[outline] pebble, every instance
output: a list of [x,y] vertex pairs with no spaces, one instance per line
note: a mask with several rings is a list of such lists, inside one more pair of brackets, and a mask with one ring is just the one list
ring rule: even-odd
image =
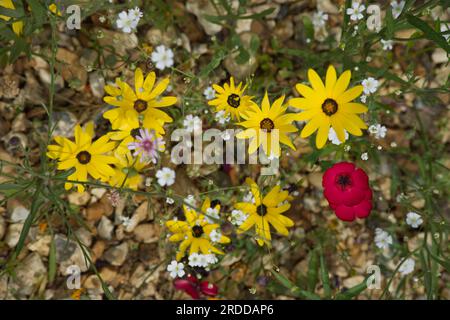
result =
[[10,217],[11,222],[15,223],[20,222],[24,222],[28,216],[30,212],[29,209],[26,208],[22,206],[18,206],[13,209],[13,210]]
[[2,240],[4,235],[5,235],[6,228],[6,224],[5,220],[1,215],[0,218],[0,240]]
[[145,223],[147,224],[142,224],[137,226],[134,231],[134,236],[136,240],[137,241],[145,243],[150,243],[157,242],[159,239],[159,229],[158,225],[153,224],[149,223]]
[[219,14],[209,0],[188,0],[186,4],[186,9],[197,17],[198,21],[204,29],[205,33],[211,36],[217,34],[222,30],[222,26],[211,22],[206,19],[204,15],[212,15],[216,16]]
[[27,247],[30,251],[35,252],[36,252],[41,256],[48,256],[49,254],[50,242],[51,244],[52,239],[51,235],[46,235],[33,242],[28,244]]
[[11,248],[14,248],[17,244],[18,243],[23,226],[23,223],[14,223],[9,225],[7,233],[5,239],[6,244]]
[[121,266],[125,261],[128,255],[128,244],[124,241],[122,244],[112,247],[105,252],[103,256],[105,260],[109,262],[111,265],[116,266]]
[[69,204],[70,203],[79,206],[83,206],[87,204],[89,201],[90,197],[90,193],[85,191],[85,192],[80,193],[78,192],[73,192],[68,195]]
[[102,238],[106,240],[111,240],[114,228],[114,225],[109,219],[104,216],[103,216],[100,221],[100,222],[97,227],[98,235]]
[[34,291],[36,286],[40,284],[46,278],[47,274],[47,270],[41,258],[38,253],[31,253],[18,265],[15,271],[16,277],[15,281],[19,287],[19,293],[22,295],[29,295]]

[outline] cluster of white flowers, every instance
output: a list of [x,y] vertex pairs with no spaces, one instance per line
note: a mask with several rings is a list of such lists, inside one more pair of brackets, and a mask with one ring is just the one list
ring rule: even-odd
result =
[[215,242],[219,242],[221,240],[222,236],[222,234],[220,230],[216,229],[215,229],[210,232],[209,236],[211,240],[211,241]]
[[381,39],[381,42],[383,50],[388,51],[392,50],[393,48],[393,42],[394,44],[393,40],[387,40]]
[[366,152],[365,152],[361,154],[361,160],[366,161],[369,159],[368,153]]
[[164,186],[169,186],[174,184],[175,182],[175,171],[169,168],[165,167],[164,167],[156,172],[156,177],[158,180],[159,185]]
[[[331,126],[329,132],[328,136],[328,140],[331,142],[336,145],[340,145],[341,143],[341,142],[337,136],[337,135],[335,131]],[[345,129],[344,131],[345,136],[345,140],[344,142],[348,139],[349,135],[347,131]]]
[[405,1],[401,0],[403,1],[397,2],[398,1],[393,1],[390,3],[392,11],[392,16],[393,14],[394,19],[396,19],[399,17],[403,10],[405,5]]
[[240,210],[232,210],[231,215],[231,223],[237,226],[239,226],[247,220],[248,217],[249,216]]
[[163,45],[160,45],[156,47],[156,49],[152,52],[151,57],[151,59],[157,69],[161,70],[172,67],[174,63],[174,55],[173,51],[169,48],[167,48]]
[[375,243],[377,247],[381,249],[385,249],[392,245],[393,241],[392,236],[387,232],[379,228],[378,227],[375,231]]
[[313,16],[312,23],[316,29],[319,29],[325,26],[326,21],[328,21],[328,14],[325,13],[320,10],[313,14]]
[[385,138],[387,132],[387,128],[386,127],[381,125],[382,124],[374,124],[369,126],[368,130],[371,135],[375,135],[373,136],[377,139],[380,139]]
[[172,204],[175,202],[173,198],[167,197],[166,199],[166,203],[171,205]]
[[206,254],[193,253],[188,256],[189,263],[188,261],[189,266],[194,267],[203,267],[205,268],[209,266],[218,262],[218,258],[213,254]]
[[363,13],[365,10],[365,6],[357,1],[353,1],[351,7],[346,9],[346,14],[349,15],[351,20],[353,21],[357,21],[363,19],[364,16]]
[[184,202],[194,207],[196,206],[196,201],[194,196],[192,195],[188,195],[184,200]]
[[216,223],[219,218],[220,218],[218,209],[213,208],[207,208],[205,216],[206,221],[210,224]]
[[199,117],[191,115],[187,115],[183,121],[183,125],[186,130],[190,132],[198,131],[199,130],[202,128],[202,121]]
[[418,228],[423,222],[423,220],[420,215],[414,212],[408,212],[407,215],[406,219],[406,223],[413,228]]
[[230,116],[226,114],[227,113],[223,110],[219,110],[215,115],[215,118],[218,123],[223,125],[224,124],[230,121]]
[[370,77],[368,78],[363,80],[362,83],[364,94],[367,95],[374,93],[378,90],[379,82],[379,81],[372,77]]
[[133,8],[135,9],[130,9],[127,11],[123,11],[119,13],[118,18],[116,21],[117,27],[126,33],[130,33],[136,30],[138,24],[141,17],[142,19],[143,15],[143,14],[138,7]]
[[409,274],[413,272],[414,271],[415,263],[414,259],[410,258],[408,258],[402,263],[398,270],[404,276]]
[[210,86],[208,86],[208,87],[204,89],[203,94],[207,100],[210,100],[215,98],[215,90]]
[[175,260],[173,260],[167,267],[167,271],[169,272],[171,277],[175,279],[175,278],[179,277],[183,277],[185,274],[184,268],[184,264],[182,263],[180,263]]

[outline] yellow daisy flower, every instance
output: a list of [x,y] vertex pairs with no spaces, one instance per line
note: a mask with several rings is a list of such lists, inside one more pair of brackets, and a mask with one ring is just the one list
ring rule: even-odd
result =
[[[12,28],[15,34],[19,36],[22,34],[23,30],[23,22],[21,21],[17,21],[12,24]],[[0,0],[0,7],[2,7],[8,9],[16,9],[12,1],[13,0]],[[12,18],[11,17],[0,15],[0,19],[2,19],[6,21],[8,21]]]
[[248,109],[253,103],[251,96],[244,95],[244,92],[247,86],[242,87],[242,82],[235,86],[234,79],[233,77],[230,77],[230,84],[225,83],[222,87],[218,85],[214,84],[213,87],[216,90],[215,99],[208,101],[208,105],[215,106],[216,112],[221,110],[225,110],[225,116],[231,115],[234,120],[240,120],[240,118]]
[[[295,148],[288,136],[287,133],[299,131],[292,123],[297,115],[286,113],[287,105],[283,105],[285,97],[283,96],[277,99],[271,106],[268,96],[266,92],[261,104],[261,109],[255,103],[248,112],[242,117],[246,120],[238,124],[248,129],[237,134],[236,137],[240,139],[250,139],[250,144],[248,150],[249,154],[253,153],[262,145],[263,149],[267,155],[273,155],[279,158],[280,152],[280,147],[279,142],[286,145],[295,150]],[[278,134],[273,134],[272,130],[278,130]],[[279,141],[273,141],[271,140],[279,138]]]
[[178,261],[184,257],[186,251],[190,246],[189,254],[198,253],[208,254],[210,253],[223,254],[223,251],[217,248],[212,244],[215,242],[225,244],[230,242],[229,238],[221,234],[219,224],[213,222],[210,218],[216,218],[215,213],[218,215],[218,211],[220,210],[220,205],[214,205],[214,208],[211,208],[211,201],[207,197],[202,206],[200,214],[195,210],[183,204],[184,212],[186,219],[185,221],[177,220],[166,221],[166,226],[173,234],[169,237],[169,241],[174,242],[181,242],[176,257]]
[[302,84],[296,84],[296,90],[304,97],[298,98],[294,98],[289,101],[289,105],[304,110],[298,116],[296,120],[308,122],[301,132],[301,137],[305,138],[309,136],[317,130],[316,141],[317,148],[321,148],[326,144],[330,126],[334,129],[340,142],[345,142],[345,130],[354,135],[359,136],[363,135],[361,129],[366,129],[367,125],[356,115],[367,112],[367,107],[363,104],[351,102],[363,93],[363,86],[359,85],[347,90],[351,77],[351,72],[347,69],[337,80],[336,70],[331,64],[327,71],[325,85],[316,72],[310,68],[308,71],[308,78],[312,88]]
[[113,106],[117,107],[105,112],[103,116],[111,122],[113,130],[119,128],[130,121],[132,125],[141,119],[143,127],[150,129],[161,135],[165,133],[163,127],[164,123],[168,122],[172,122],[172,118],[158,108],[170,106],[176,103],[177,98],[172,96],[159,97],[165,91],[169,84],[169,79],[165,79],[161,81],[155,86],[156,76],[154,72],[150,73],[144,78],[141,68],[137,68],[135,72],[135,91],[126,83],[116,78],[116,85],[109,85],[105,86],[105,91],[109,96],[104,97],[104,101]]
[[142,174],[141,176],[140,173],[148,163],[141,162],[139,158],[133,158],[130,152],[124,154],[120,154],[116,151],[115,155],[117,162],[114,169],[114,175],[109,179],[109,183],[111,186],[120,188],[122,187],[129,188],[136,191],[143,180]]
[[273,188],[268,194],[263,197],[262,196],[258,186],[252,179],[248,178],[247,177],[246,182],[250,187],[254,198],[254,203],[241,202],[236,204],[235,208],[249,215],[247,219],[239,226],[238,233],[244,233],[255,225],[255,231],[257,235],[257,242],[261,247],[265,244],[269,246],[271,238],[270,225],[280,234],[284,236],[288,236],[288,227],[292,227],[294,223],[291,219],[281,214],[289,209],[291,205],[288,201],[292,200],[287,191],[280,191],[280,186],[278,185]]
[[[58,163],[57,170],[66,170],[75,168],[75,172],[68,177],[68,180],[87,182],[88,174],[94,178],[102,181],[106,181],[115,173],[113,169],[110,165],[118,162],[115,158],[106,154],[115,148],[116,142],[109,142],[109,137],[105,135],[93,142],[92,139],[95,135],[94,130],[94,125],[90,121],[83,130],[78,124],[75,128],[75,142],[63,137],[58,136],[54,138],[57,144],[48,146],[47,156],[52,159],[57,159]],[[82,184],[76,184],[78,192],[83,192],[85,188]],[[64,189],[69,190],[74,184],[67,182]]]

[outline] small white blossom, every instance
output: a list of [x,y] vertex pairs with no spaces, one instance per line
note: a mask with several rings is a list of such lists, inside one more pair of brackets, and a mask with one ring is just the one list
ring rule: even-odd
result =
[[367,161],[369,157],[368,158],[368,153],[366,152],[361,154],[361,158],[363,161]]
[[360,98],[361,102],[366,103],[367,97],[366,95],[361,95]]
[[212,254],[208,254],[204,255],[206,256],[208,263],[208,264],[212,265],[210,264],[214,264],[218,262],[218,257],[217,259],[216,255]]
[[363,90],[366,95],[368,95],[377,91],[379,85],[379,81],[372,77],[367,78],[362,81]]
[[175,171],[169,168],[165,167],[164,167],[156,172],[156,176],[158,180],[158,183],[162,186],[169,186],[174,184],[175,182]]
[[250,192],[246,194],[243,198],[243,202],[251,203],[255,203],[255,200],[252,193]]
[[220,110],[215,114],[215,118],[218,123],[223,125],[223,124],[227,123],[230,119],[230,116],[226,114],[227,113],[223,110]]
[[[342,143],[337,136],[337,135],[335,131],[331,126],[329,132],[328,136],[328,140],[332,142],[332,143],[336,145],[340,145]],[[345,130],[344,129],[345,138],[344,143],[348,138],[349,136],[347,131]]]
[[140,10],[140,8],[136,7],[133,9],[129,9],[128,12],[128,17],[136,21],[136,25],[139,22],[140,18],[144,17],[143,16],[143,14]]
[[169,204],[173,204],[175,202],[173,198],[167,197],[166,199],[166,203]]
[[410,258],[407,258],[398,269],[401,274],[402,275],[404,276],[409,274],[413,272],[414,271],[415,263],[414,259]]
[[207,100],[210,100],[215,98],[215,90],[210,86],[208,86],[208,87],[204,89],[203,94]]
[[248,217],[245,213],[240,210],[232,210],[231,215],[231,223],[235,225],[239,226],[246,221]]
[[116,24],[119,29],[121,29],[122,32],[126,33],[130,33],[136,29],[137,25],[137,21],[131,17],[130,16],[126,11],[119,12],[118,19],[116,20]]
[[423,220],[420,215],[414,212],[408,212],[407,215],[406,219],[406,223],[413,228],[418,228],[423,222]]
[[187,115],[183,121],[183,124],[186,130],[187,130],[190,132],[197,131],[201,129],[202,127],[202,121],[199,117],[191,115]]
[[381,39],[381,42],[383,50],[388,51],[392,50],[393,48],[393,43],[395,43],[391,40],[387,40]]
[[375,238],[374,240],[377,247],[381,249],[385,249],[389,247],[393,242],[392,236],[390,235],[385,231],[379,228],[378,227],[375,231]]
[[321,28],[325,26],[326,21],[328,21],[328,14],[324,13],[323,12],[319,10],[319,11],[313,14],[313,17],[312,22],[315,28],[317,29]]
[[347,145],[345,147],[344,145],[344,150],[345,152],[349,152],[351,148],[351,146]]
[[167,48],[163,45],[159,45],[151,55],[151,59],[152,61],[155,65],[157,69],[161,70],[172,67],[174,63],[174,55],[173,51],[169,48]]
[[347,15],[350,15],[350,19],[353,21],[357,21],[363,19],[363,13],[365,9],[365,6],[356,1],[353,1],[351,7],[346,10]]
[[222,237],[222,233],[217,229],[215,229],[210,232],[209,236],[211,240],[211,241],[215,242],[219,242],[220,241]]
[[127,228],[132,225],[132,221],[130,217],[122,216],[121,218],[121,222],[124,227]]
[[193,253],[189,255],[188,259],[189,263],[188,261],[189,266],[190,266],[194,267],[199,266],[200,260],[200,255],[197,253]]
[[188,195],[184,200],[184,202],[190,205],[195,207],[196,205],[196,201],[194,196],[192,195]]
[[206,219],[208,223],[213,224],[211,223],[216,223],[216,221],[220,218],[219,216],[219,212],[217,209],[213,208],[207,208],[205,216],[205,220]]
[[394,18],[395,19],[399,17],[403,10],[405,5],[405,1],[401,0],[403,1],[398,2],[396,1],[392,1],[390,5],[391,5],[392,10],[392,14]]
[[173,260],[167,267],[167,271],[169,272],[171,277],[175,279],[175,278],[179,277],[183,277],[185,274],[184,268],[184,264],[182,263],[180,263],[175,260]]
[[371,135],[375,135],[373,136],[377,139],[380,139],[385,138],[387,132],[387,128],[386,127],[381,125],[382,124],[374,124],[370,126],[369,126],[368,130]]

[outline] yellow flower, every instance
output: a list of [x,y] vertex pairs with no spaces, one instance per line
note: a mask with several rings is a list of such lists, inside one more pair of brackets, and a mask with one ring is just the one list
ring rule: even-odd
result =
[[247,177],[246,182],[250,187],[254,198],[254,203],[241,202],[236,204],[235,208],[249,215],[247,219],[241,224],[238,230],[238,233],[243,233],[255,225],[255,231],[257,235],[257,242],[261,247],[265,244],[269,246],[270,245],[271,235],[269,223],[280,234],[284,236],[288,236],[288,227],[292,227],[294,223],[291,219],[280,214],[290,209],[290,205],[287,201],[292,200],[287,191],[280,191],[280,186],[278,185],[273,188],[268,194],[262,197],[258,185],[251,179]]
[[109,96],[104,97],[104,101],[113,106],[117,107],[105,112],[103,116],[111,122],[113,130],[119,128],[128,122],[134,125],[137,121],[142,120],[143,127],[153,130],[157,133],[163,135],[164,131],[163,125],[167,122],[172,122],[172,118],[158,108],[170,106],[176,103],[177,98],[172,96],[159,97],[165,91],[169,84],[169,79],[165,79],[161,81],[155,86],[156,76],[154,72],[149,73],[145,79],[141,69],[137,68],[135,72],[135,91],[126,83],[116,78],[116,85],[109,85],[105,86],[105,90]]
[[[110,165],[118,161],[113,157],[105,154],[115,148],[116,142],[109,142],[108,136],[102,136],[94,142],[91,141],[94,136],[94,125],[90,121],[83,130],[78,124],[75,128],[75,142],[63,137],[58,136],[54,138],[57,144],[48,146],[47,156],[52,159],[57,159],[58,163],[57,170],[66,170],[75,168],[75,172],[68,177],[68,180],[86,182],[88,177],[88,174],[94,178],[102,181],[106,181],[115,173],[113,169]],[[78,192],[83,192],[85,188],[82,184],[76,184]],[[64,189],[69,190],[74,184],[67,182]]]
[[[284,96],[279,98],[270,106],[269,98],[266,92],[261,105],[261,110],[256,104],[242,117],[246,120],[238,124],[247,128],[235,136],[240,139],[251,139],[248,151],[251,155],[262,145],[263,149],[267,155],[273,155],[279,158],[280,152],[280,147],[279,142],[286,145],[295,150],[295,148],[288,136],[287,133],[299,131],[292,123],[297,115],[286,113],[287,105],[283,106]],[[272,140],[277,138],[277,142]],[[277,128],[278,132],[273,131]]]
[[[211,209],[211,201],[207,197],[202,206],[200,214],[193,209],[184,205],[183,206],[186,221],[176,220],[167,221],[165,226],[174,234],[169,237],[169,241],[174,242],[181,242],[176,257],[178,261],[184,257],[186,251],[190,246],[189,254],[198,253],[208,254],[210,253],[223,254],[223,252],[212,244],[215,239],[217,243],[224,244],[229,243],[230,239],[220,233],[220,225],[214,222],[210,219],[218,217],[218,213],[220,209],[220,205],[216,205]],[[219,239],[211,238],[213,230],[215,236],[219,235]],[[215,217],[211,212],[217,214]]]
[[[12,28],[15,34],[19,36],[22,34],[23,30],[23,22],[21,21],[17,21],[12,24]],[[15,9],[15,7],[12,1],[10,0],[0,0],[0,7],[2,7],[8,9]],[[11,17],[0,15],[0,18],[6,21],[8,21],[12,18]]]
[[249,108],[253,103],[251,96],[244,95],[244,93],[246,86],[242,87],[242,81],[236,88],[233,77],[230,77],[230,84],[225,83],[222,87],[218,85],[214,84],[213,87],[216,92],[216,98],[208,102],[208,104],[216,107],[216,111],[225,110],[225,116],[230,115],[235,120],[240,120],[240,118]]
[[311,69],[308,70],[308,78],[312,88],[302,84],[297,84],[296,89],[304,97],[300,98],[294,98],[289,101],[290,106],[305,110],[298,115],[297,121],[308,121],[301,133],[301,137],[305,138],[309,136],[317,130],[316,141],[317,148],[322,148],[326,143],[329,132],[330,124],[336,133],[338,138],[341,142],[345,141],[345,130],[354,135],[359,136],[363,135],[361,129],[367,129],[366,124],[356,115],[367,112],[367,107],[360,103],[350,102],[359,96],[363,90],[363,86],[359,85],[347,90],[350,82],[351,72],[347,69],[337,80],[336,70],[331,64],[327,71],[325,85],[315,71]]
[[53,4],[49,5],[48,9],[49,7],[49,9],[52,13],[57,15],[60,16],[62,15],[56,4]]
[[147,163],[140,161],[139,157],[133,158],[130,152],[123,154],[119,154],[116,151],[115,156],[118,162],[115,165],[114,171],[114,175],[110,178],[109,183],[111,186],[119,188],[123,187],[125,188],[129,188],[133,190],[137,190],[143,179],[142,175],[139,174],[147,164]]

